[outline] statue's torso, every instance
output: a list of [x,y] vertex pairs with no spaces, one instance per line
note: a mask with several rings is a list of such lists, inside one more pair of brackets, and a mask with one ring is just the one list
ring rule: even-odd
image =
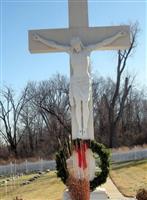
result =
[[70,85],[71,91],[73,95],[76,99],[79,99],[84,101],[88,101],[89,97],[89,92],[91,88],[91,80],[89,72],[89,67],[90,63],[89,56],[89,52],[85,51],[81,51],[80,53],[76,53],[72,52],[70,54],[70,60],[72,71]]
[[82,77],[87,77],[89,74],[88,70],[89,70],[90,61],[89,52],[82,50],[84,51],[82,51],[78,53],[70,52],[70,61],[73,73],[72,76],[75,77],[79,78]]

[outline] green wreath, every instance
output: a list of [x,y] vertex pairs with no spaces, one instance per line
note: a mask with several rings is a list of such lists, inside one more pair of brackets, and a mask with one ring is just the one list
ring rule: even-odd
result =
[[[94,191],[97,187],[106,182],[109,173],[110,161],[110,153],[108,149],[102,144],[98,143],[95,141],[89,141],[89,140],[85,142],[87,142],[89,147],[95,155],[96,154],[99,158],[100,162],[99,167],[101,171],[100,172],[96,172],[95,177],[91,182],[90,180],[90,187],[91,191]],[[56,162],[57,176],[61,178],[62,182],[66,185],[66,181],[68,178],[69,174],[66,163],[67,158],[68,158],[65,148],[62,148],[56,155]],[[74,140],[73,143],[78,142],[79,144],[80,140],[78,139],[76,140]]]

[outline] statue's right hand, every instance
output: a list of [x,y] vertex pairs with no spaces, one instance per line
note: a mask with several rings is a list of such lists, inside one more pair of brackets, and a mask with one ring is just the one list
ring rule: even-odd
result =
[[38,34],[36,33],[33,34],[33,38],[35,41],[39,41],[40,38]]

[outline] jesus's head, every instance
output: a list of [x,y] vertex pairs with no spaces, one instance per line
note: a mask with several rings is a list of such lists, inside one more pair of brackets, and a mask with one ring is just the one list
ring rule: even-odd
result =
[[73,50],[77,53],[79,53],[84,47],[79,37],[75,37],[71,39],[70,43]]

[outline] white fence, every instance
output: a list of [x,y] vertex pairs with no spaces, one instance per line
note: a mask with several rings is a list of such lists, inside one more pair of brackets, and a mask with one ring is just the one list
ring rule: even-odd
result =
[[[55,161],[49,161],[41,159],[39,161],[35,162],[28,162],[27,160],[24,162],[20,164],[13,163],[11,162],[10,164],[6,165],[1,165],[0,168],[0,175],[15,175],[19,173],[31,172],[36,171],[43,171],[48,169],[53,170],[56,168],[56,164]],[[112,162],[121,162],[134,160],[145,159],[147,158],[147,149],[142,149],[144,150],[133,150],[128,152],[122,153],[112,153]]]
[[137,148],[136,150],[135,149],[131,150],[132,151],[122,153],[118,152],[112,154],[112,162],[121,162],[135,160],[146,159],[147,157],[147,149],[138,150]]
[[25,173],[37,171],[44,171],[48,169],[53,170],[55,169],[56,165],[55,161],[51,161],[45,160],[40,159],[39,161],[35,162],[28,162],[27,160],[24,162],[19,164],[13,163],[12,162],[9,164],[5,165],[1,165],[0,168],[0,175],[15,175],[21,173]]

